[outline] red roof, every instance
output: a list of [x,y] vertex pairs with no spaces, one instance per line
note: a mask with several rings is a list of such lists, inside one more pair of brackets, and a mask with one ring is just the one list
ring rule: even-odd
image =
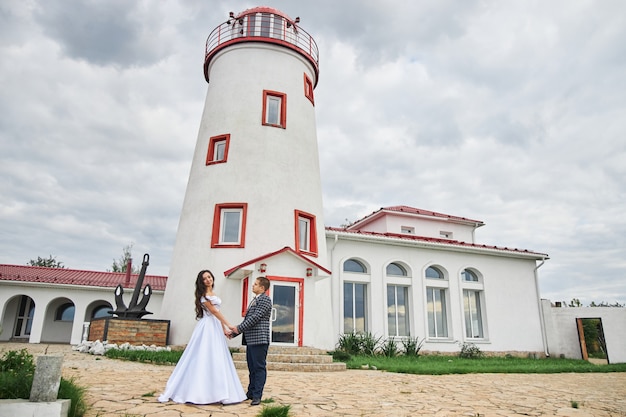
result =
[[[97,287],[114,288],[120,283],[125,288],[134,288],[137,282],[138,274],[130,274],[130,281],[126,284],[126,273],[105,272],[93,271],[77,270],[62,268],[52,268],[33,266],[10,265],[0,264],[0,281],[14,281],[34,283],[89,286]],[[167,276],[145,275],[142,285],[150,284],[152,290],[160,291],[165,289]]]
[[288,253],[317,268],[321,270],[330,275],[331,271],[315,262],[302,255],[289,247],[285,247],[281,249],[270,253],[259,256],[253,259],[247,261],[228,270],[223,273],[227,277],[243,267],[250,265],[257,262],[261,260],[267,259],[279,254],[284,253]]
[[283,17],[287,19],[288,21],[293,22],[293,20],[285,13],[277,9],[271,7],[263,6],[255,7],[247,9],[240,13],[235,15],[235,18],[239,18],[250,14],[263,13],[268,13],[278,15]]
[[368,223],[375,218],[382,216],[386,212],[393,212],[404,213],[412,215],[416,215],[432,217],[449,220],[455,222],[472,223],[479,227],[484,225],[484,222],[478,220],[474,220],[462,217],[454,216],[415,208],[401,205],[397,206],[384,207],[358,220],[348,227],[349,230],[355,226],[361,226],[362,223]]
[[346,233],[363,236],[380,237],[384,237],[411,241],[415,241],[458,246],[463,247],[483,249],[488,249],[507,252],[523,254],[534,255],[538,258],[543,259],[547,259],[549,255],[541,253],[527,250],[489,245],[469,243],[455,240],[436,238],[422,236],[393,233],[387,233],[363,231],[359,230],[358,231],[350,230],[346,228],[326,227],[325,229],[329,231]]

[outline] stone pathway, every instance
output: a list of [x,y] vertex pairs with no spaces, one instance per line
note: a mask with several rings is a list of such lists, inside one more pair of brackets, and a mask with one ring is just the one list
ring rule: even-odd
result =
[[[559,416],[568,417],[591,416],[626,416],[626,373],[562,374],[478,374],[431,376],[398,374],[367,370],[350,370],[343,372],[324,372],[314,373],[269,371],[264,398],[273,400],[275,405],[290,405],[292,417],[322,416],[397,417],[422,415],[487,417],[498,416]],[[173,403],[161,404],[157,400],[172,370],[173,366],[161,366],[114,360],[73,351],[69,345],[26,344],[0,343],[0,354],[5,351],[26,348],[35,356],[45,353],[64,355],[63,374],[64,378],[74,378],[79,385],[86,387],[86,398],[91,408],[86,417],[234,417],[257,416],[264,405],[252,407],[248,401],[235,405],[185,405]],[[245,388],[247,384],[247,372],[240,370],[239,375]],[[578,403],[578,408],[571,407],[573,402]]]

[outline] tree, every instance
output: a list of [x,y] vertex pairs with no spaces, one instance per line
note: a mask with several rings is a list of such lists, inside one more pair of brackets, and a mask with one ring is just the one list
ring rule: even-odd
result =
[[581,307],[583,306],[579,299],[575,298],[574,298],[570,301],[569,306],[570,307]]
[[[112,268],[112,272],[126,272],[127,268],[128,260],[132,258],[132,248],[135,243],[131,243],[123,248],[123,254],[119,261],[113,260]],[[139,267],[132,265],[131,273],[135,274],[139,273]]]
[[592,301],[589,306],[592,307],[624,307],[625,305],[618,302],[611,304],[604,301],[600,302],[601,303],[596,303]]
[[[625,307],[625,305],[618,302],[611,304],[604,301],[597,303],[593,300],[589,305],[589,307]],[[568,305],[570,307],[581,307],[585,306],[580,302],[580,300],[576,298],[573,298]]]
[[51,255],[47,259],[39,257],[35,260],[30,260],[27,264],[27,265],[44,267],[65,269],[64,268],[66,267],[62,265],[62,262],[56,260],[56,258]]

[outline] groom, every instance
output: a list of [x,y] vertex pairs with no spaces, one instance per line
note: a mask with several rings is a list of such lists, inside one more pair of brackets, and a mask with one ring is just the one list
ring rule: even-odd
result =
[[267,376],[266,361],[270,340],[270,333],[269,331],[272,306],[272,302],[270,298],[266,293],[270,286],[270,281],[265,277],[258,277],[251,288],[255,296],[248,307],[244,319],[240,325],[231,327],[231,337],[235,337],[239,334],[243,333],[242,344],[246,346],[246,357],[249,373],[249,383],[247,391],[247,398],[252,400],[251,405],[259,405],[261,401],[263,391]]

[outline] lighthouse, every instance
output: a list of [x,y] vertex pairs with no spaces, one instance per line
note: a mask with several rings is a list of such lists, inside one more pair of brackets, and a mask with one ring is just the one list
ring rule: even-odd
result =
[[[215,277],[215,291],[222,299],[222,312],[232,324],[239,323],[252,295],[251,286],[257,276],[267,276],[271,282],[269,294],[273,301],[271,324],[271,345],[333,347],[330,271],[328,267],[316,129],[314,92],[319,76],[319,56],[316,42],[299,24],[300,18],[293,19],[281,11],[267,7],[256,7],[237,14],[233,13],[207,36],[203,69],[208,88],[182,209],[160,316],[170,321],[169,344],[186,344],[194,327],[194,296],[195,280],[199,270],[210,269]],[[237,338],[231,344],[241,343]]]

